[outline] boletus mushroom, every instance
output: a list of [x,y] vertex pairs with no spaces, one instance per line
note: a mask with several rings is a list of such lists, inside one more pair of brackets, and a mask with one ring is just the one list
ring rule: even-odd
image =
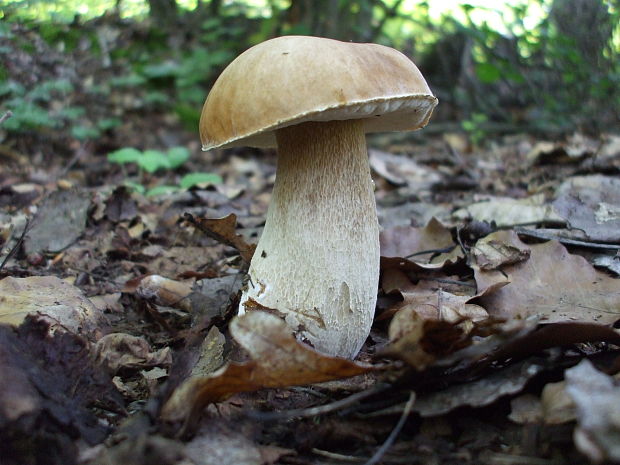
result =
[[287,36],[266,41],[251,48],[235,59],[220,75],[206,99],[200,121],[200,133],[204,150],[233,146],[278,147],[276,179],[264,229],[249,268],[249,281],[241,299],[240,312],[245,312],[248,302],[280,311],[299,337],[323,353],[349,358],[355,357],[369,334],[375,309],[379,274],[379,229],[365,138],[366,132],[414,130],[425,126],[437,102],[416,65],[400,52],[382,45],[350,43],[317,37]]

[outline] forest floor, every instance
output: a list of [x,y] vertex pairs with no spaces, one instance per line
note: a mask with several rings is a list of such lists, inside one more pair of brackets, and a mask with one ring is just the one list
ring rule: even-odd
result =
[[[463,134],[426,138],[370,137],[369,151],[381,227],[382,272],[376,321],[356,363],[330,359],[303,348],[272,318],[232,322],[251,249],[263,225],[275,174],[275,153],[248,149],[197,153],[182,170],[208,170],[222,175],[222,183],[147,198],[122,186],[123,181],[136,175],[85,151],[75,159],[54,158],[43,165],[27,157],[4,164],[0,188],[2,253],[0,317],[4,323],[0,338],[3,379],[0,392],[1,436],[5,445],[3,463],[141,463],[250,464],[275,463],[414,463],[565,464],[617,458],[617,411],[609,406],[620,400],[613,376],[620,368],[619,335],[612,329],[620,311],[619,228],[620,182],[620,137],[608,135],[596,139],[575,135],[563,141],[538,140],[523,134],[486,140],[486,150],[470,146]],[[253,332],[269,338],[269,346],[251,339]],[[206,221],[235,214],[235,220]],[[162,182],[148,177],[141,182]]]
[[[342,464],[562,464],[620,462],[620,385],[620,334],[614,329],[620,317],[620,138],[618,134],[551,136],[527,134],[488,134],[475,146],[463,132],[376,135],[367,137],[381,232],[381,278],[373,330],[355,361],[326,357],[296,341],[277,317],[259,310],[235,317],[249,259],[263,226],[275,177],[276,155],[272,150],[240,149],[200,152],[197,135],[183,130],[165,113],[150,113],[88,143],[55,132],[2,133],[0,179],[0,463],[5,464]],[[117,147],[163,147],[186,146],[192,157],[176,169],[148,173],[131,164],[111,164],[105,155]],[[179,188],[180,176],[194,172],[216,173],[222,180]],[[136,192],[166,184],[177,189],[150,197]],[[131,92],[115,102],[129,103]]]

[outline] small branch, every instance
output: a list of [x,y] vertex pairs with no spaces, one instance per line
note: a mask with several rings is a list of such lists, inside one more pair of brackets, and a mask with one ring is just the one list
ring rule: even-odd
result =
[[30,219],[27,219],[22,232],[16,243],[13,247],[8,253],[0,265],[0,272],[9,260],[16,254],[30,229]]
[[398,422],[384,443],[368,461],[363,465],[374,465],[378,463],[393,444],[404,426],[407,419],[412,410],[416,397],[415,392],[411,391],[407,402]]
[[514,228],[514,230],[517,234],[547,240],[556,240],[561,243],[564,244],[589,248],[615,250],[620,250],[620,245],[590,242],[575,240],[552,234],[521,228]]
[[261,421],[269,421],[296,418],[302,418],[311,417],[328,413],[347,407],[361,400],[387,390],[391,386],[387,384],[380,384],[369,389],[331,403],[315,407],[303,409],[296,409],[279,412],[266,412],[252,411],[248,412],[248,416]]

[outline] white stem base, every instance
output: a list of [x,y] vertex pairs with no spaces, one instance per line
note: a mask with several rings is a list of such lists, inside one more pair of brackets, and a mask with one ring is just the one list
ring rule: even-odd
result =
[[287,323],[305,340],[322,352],[352,359],[359,351],[369,333],[374,314],[379,274],[379,231],[364,132],[361,120],[306,123],[277,130],[278,164],[275,184],[265,227],[249,269],[250,281],[241,301],[240,314],[245,310],[244,304],[249,298],[266,307],[276,309],[285,314]]

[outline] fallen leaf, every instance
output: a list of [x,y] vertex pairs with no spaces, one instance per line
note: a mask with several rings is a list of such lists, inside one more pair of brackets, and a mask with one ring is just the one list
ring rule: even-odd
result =
[[437,182],[441,179],[437,171],[430,169],[419,164],[409,157],[390,153],[374,149],[369,149],[369,162],[372,170],[392,184],[398,186],[403,186],[408,185],[415,186],[417,190],[427,189]]
[[501,397],[518,393],[525,387],[526,383],[544,369],[541,365],[533,361],[526,360],[509,366],[478,380],[463,384],[452,386],[446,389],[429,394],[419,396],[416,400],[413,409],[423,417],[438,416],[462,406],[481,407],[491,404]]
[[614,462],[620,461],[620,386],[616,385],[613,378],[595,369],[591,362],[586,359],[573,368],[566,370],[565,374],[567,391],[575,403],[578,425],[574,432],[575,446],[592,461],[598,463],[609,461]]
[[107,322],[102,312],[89,301],[78,288],[54,276],[34,276],[25,278],[19,278],[7,277],[0,281],[0,323],[19,325],[30,314],[37,314],[42,316],[51,323],[54,330],[63,329],[79,334],[88,334],[103,326],[107,326]]
[[569,395],[566,390],[566,381],[546,384],[541,394],[541,404],[543,417],[545,424],[562,424],[576,420],[576,415],[575,404]]
[[321,382],[358,375],[373,370],[370,366],[359,364],[349,360],[323,355],[296,340],[287,324],[276,316],[261,311],[253,311],[233,319],[230,324],[230,330],[233,337],[249,354],[250,360],[244,363],[229,363],[210,375],[190,378],[177,388],[162,408],[161,417],[167,423],[176,424],[184,422],[181,433],[194,426],[204,407],[208,404],[221,401],[236,393],[252,391],[265,388],[283,387]]
[[556,193],[557,197],[553,204],[554,209],[567,221],[570,227],[585,233],[585,238],[594,241],[616,243],[620,242],[620,180],[616,177],[597,175],[570,177],[562,183]]
[[184,451],[186,456],[197,465],[220,465],[224,464],[247,465],[270,465],[276,463],[282,456],[295,454],[293,450],[273,446],[257,444],[249,438],[244,432],[239,430],[236,426],[227,424],[222,421],[207,423],[186,446]]
[[67,332],[54,332],[50,330],[49,323],[35,316],[28,318],[18,329],[0,324],[0,412],[1,462],[9,464],[43,463],[53,465],[63,465],[75,462],[78,441],[83,441],[92,445],[102,442],[108,433],[106,425],[89,410],[95,403],[102,408],[117,412],[122,411],[122,400],[110,381],[109,376],[92,362],[88,342],[83,338]]
[[161,366],[167,367],[171,365],[172,358],[169,346],[153,352],[148,342],[144,338],[122,333],[111,333],[98,340],[93,350],[97,362],[107,367],[111,374],[115,374],[121,370],[133,370]]
[[526,247],[520,248],[501,240],[496,240],[494,235],[489,235],[476,242],[475,246],[471,248],[471,252],[476,264],[480,269],[485,271],[497,269],[503,266],[515,264],[527,260],[530,255],[530,250]]
[[190,215],[185,216],[186,220],[196,225],[206,234],[221,243],[232,247],[238,250],[244,261],[248,263],[250,262],[256,248],[256,244],[249,244],[244,240],[242,236],[236,233],[237,216],[230,213],[227,217],[213,219],[205,218],[195,218]]
[[[536,316],[546,323],[569,321],[595,322],[603,324],[611,324],[620,318],[620,281],[597,271],[581,256],[569,254],[565,247],[556,241],[551,241],[540,244],[524,245],[513,231],[501,231],[492,234],[493,239],[519,249],[529,248],[531,254],[528,260],[503,267],[501,272],[493,270],[486,271],[474,266],[475,277],[479,293],[484,293],[479,302],[488,310],[490,315],[501,318],[524,318]],[[489,288],[500,283],[508,284],[489,293],[484,292]]]
[[59,252],[71,245],[80,237],[85,227],[90,200],[89,196],[77,190],[62,190],[52,192],[42,205],[35,218],[24,242],[24,248],[28,255],[41,252]]
[[535,424],[541,422],[543,415],[541,403],[540,399],[536,396],[532,394],[523,394],[511,400],[511,411],[508,417],[510,420],[518,424]]
[[[420,258],[428,257],[439,250],[445,250],[455,246],[450,230],[441,224],[437,219],[433,218],[429,222],[425,227],[421,228],[409,226],[398,226],[385,230],[380,233],[380,249],[382,257],[397,257],[406,258],[423,251],[432,251],[420,256]],[[428,260],[419,260],[421,261],[428,262]]]
[[192,286],[190,283],[173,280],[159,275],[149,275],[142,278],[137,285],[135,292],[139,296],[145,299],[150,300],[159,305],[172,307],[187,311],[191,311],[191,302],[189,297],[192,292]]
[[523,199],[503,198],[499,197],[491,198],[488,201],[478,202],[458,210],[453,214],[454,218],[463,221],[473,219],[479,221],[494,222],[498,227],[529,223],[553,223],[564,224],[566,220],[555,212],[552,206],[545,204],[545,199],[543,195],[537,195]]

